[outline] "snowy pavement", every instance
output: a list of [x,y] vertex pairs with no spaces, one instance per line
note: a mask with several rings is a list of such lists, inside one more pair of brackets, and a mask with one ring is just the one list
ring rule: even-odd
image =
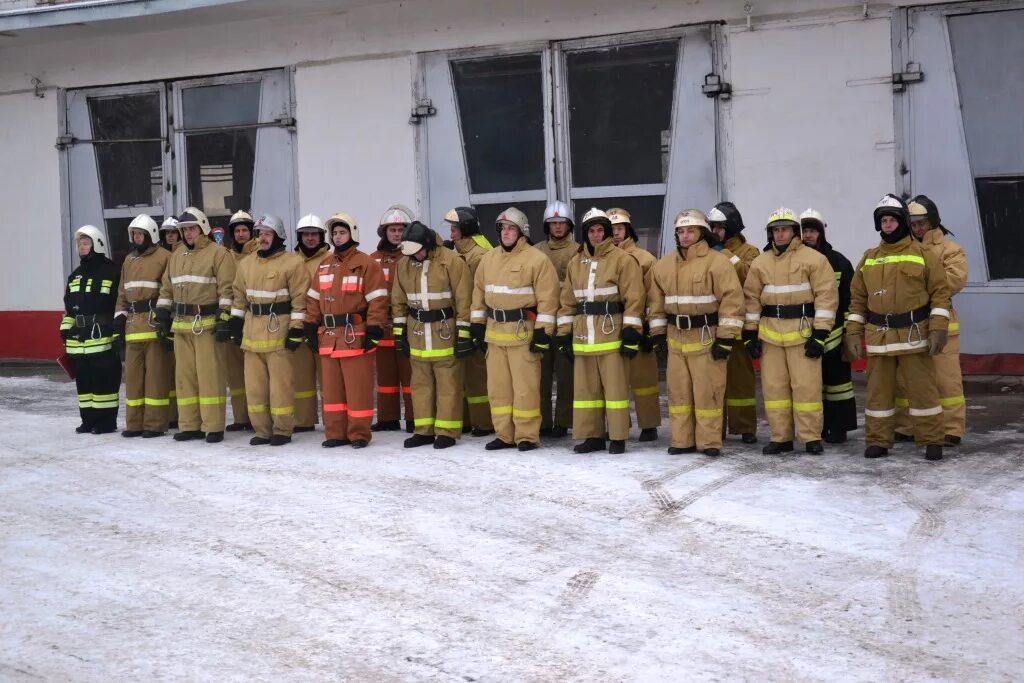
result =
[[979,429],[945,462],[927,463],[910,447],[881,462],[864,460],[860,438],[823,456],[764,457],[730,439],[721,458],[666,455],[667,433],[653,447],[629,442],[626,456],[574,456],[567,440],[528,454],[484,452],[482,439],[468,438],[447,451],[401,449],[402,432],[376,437],[368,450],[320,449],[321,434],[302,434],[287,448],[250,448],[247,436],[232,434],[219,446],[75,434],[74,387],[49,376],[0,377],[0,681],[225,680],[305,681],[706,680],[1006,681],[1024,679],[1024,395],[971,397],[970,419]]

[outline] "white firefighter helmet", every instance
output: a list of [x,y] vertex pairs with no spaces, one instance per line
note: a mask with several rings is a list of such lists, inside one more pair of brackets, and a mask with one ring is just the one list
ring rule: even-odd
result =
[[328,239],[330,239],[332,229],[338,225],[342,225],[348,228],[351,234],[351,240],[357,244],[359,241],[359,232],[358,227],[355,221],[349,214],[342,212],[337,212],[327,219],[325,223],[325,229],[327,233]]
[[157,223],[147,214],[140,214],[134,218],[128,227],[129,237],[131,236],[131,229],[138,229],[149,233],[153,245],[159,241],[159,233]]
[[801,213],[799,218],[802,226],[805,221],[814,221],[820,224],[823,229],[827,224],[822,214],[818,211],[812,208],[809,208],[802,213]]
[[547,223],[551,221],[567,221],[572,228],[575,224],[572,211],[568,204],[560,200],[556,200],[548,204],[545,209],[543,216],[543,220],[545,233],[547,232]]
[[173,216],[169,216],[165,218],[160,227],[161,232],[169,230],[179,230],[178,223],[177,219]]
[[209,222],[204,212],[194,207],[187,207],[183,213],[178,218],[178,228],[182,229],[188,226],[195,225],[199,227],[204,235],[209,235],[211,230]]
[[413,222],[413,213],[411,209],[401,204],[394,204],[387,209],[381,217],[379,222],[377,231],[378,237],[384,238],[386,226],[396,224],[407,226]]
[[271,230],[282,240],[286,239],[284,225],[282,219],[276,215],[268,214],[264,214],[257,219],[253,227],[253,233],[257,235],[260,230]]
[[627,210],[620,208],[612,208],[607,211],[607,216],[612,225],[621,224],[632,224],[631,214]]
[[709,224],[718,223],[727,223],[727,216],[717,207],[714,207],[706,212],[706,218]]
[[703,212],[697,209],[686,209],[677,214],[674,224],[674,228],[689,227],[699,227],[706,231],[710,230],[707,218]]
[[908,206],[908,211],[912,221],[916,218],[919,220],[924,217],[928,217],[928,211],[926,207],[920,203],[915,201],[911,201]]
[[612,223],[608,214],[604,211],[593,206],[584,214],[581,220],[581,229],[586,231],[592,223],[599,223],[605,226],[610,230]]
[[773,224],[782,223],[789,223],[799,227],[800,222],[795,212],[788,208],[784,207],[779,207],[771,213],[767,222],[767,227],[771,227]]
[[296,225],[296,232],[318,231],[322,233],[326,233],[324,223],[320,217],[311,213],[302,217]]
[[251,228],[256,224],[251,214],[243,210],[241,210],[234,213],[229,219],[228,228],[231,229],[237,224],[242,224],[247,225]]
[[500,223],[505,222],[511,223],[517,227],[522,235],[529,238],[530,234],[530,228],[527,216],[522,211],[515,207],[509,207],[498,215],[495,224],[500,233]]
[[76,230],[74,237],[76,241],[81,237],[87,237],[91,239],[93,251],[109,257],[106,238],[104,234],[98,227],[91,225],[84,225]]

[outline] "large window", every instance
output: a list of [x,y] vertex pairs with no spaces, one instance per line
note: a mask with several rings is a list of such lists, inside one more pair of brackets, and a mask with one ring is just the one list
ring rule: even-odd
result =
[[127,226],[138,213],[149,213],[158,223],[192,205],[205,210],[213,227],[225,227],[231,213],[240,209],[280,214],[287,224],[295,219],[290,82],[287,72],[275,71],[195,80],[68,91],[66,98],[66,172],[71,231],[83,224],[94,224],[106,230],[115,260],[122,261],[129,248]]
[[715,154],[715,103],[699,91],[705,75],[712,71],[711,28],[695,27],[680,31],[565,42],[501,52],[434,53],[423,56],[423,86],[437,113],[428,119],[421,138],[425,143],[425,215],[436,223],[451,206],[470,203],[478,209],[483,231],[494,241],[494,219],[504,208],[515,204],[529,216],[535,240],[543,239],[541,223],[545,203],[557,198],[570,201],[578,217],[590,207],[628,209],[643,247],[660,254],[666,234],[662,227],[682,208],[712,206],[718,194]]

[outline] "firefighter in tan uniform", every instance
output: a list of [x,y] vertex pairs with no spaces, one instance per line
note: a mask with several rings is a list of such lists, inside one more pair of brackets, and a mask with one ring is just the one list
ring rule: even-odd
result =
[[[167,368],[167,381],[170,387],[169,396],[168,419],[168,427],[176,430],[178,426],[178,418],[175,383],[175,368],[173,338],[173,332],[170,337],[162,337],[158,336],[158,340],[163,349],[167,352],[168,361]],[[168,252],[172,253],[183,246],[183,243],[177,220],[174,216],[167,216],[160,226],[160,246]]]
[[245,355],[245,377],[249,416],[256,435],[249,441],[252,446],[267,445],[280,446],[290,442],[294,426],[294,370],[291,353],[303,345],[306,292],[309,287],[309,276],[302,257],[286,251],[284,224],[278,216],[264,214],[255,223],[257,249],[252,257],[245,259],[239,264],[233,287],[234,301],[231,313],[232,339],[237,340]]
[[471,320],[471,335],[478,348],[486,349],[488,381],[492,417],[497,437],[486,445],[488,450],[518,447],[520,451],[532,450],[538,447],[540,420],[540,356],[550,348],[558,304],[559,290],[557,276],[549,259],[529,244],[529,222],[524,213],[511,206],[498,216],[496,223],[501,247],[488,252],[481,261],[475,276]]
[[851,301],[844,346],[848,358],[853,361],[863,356],[862,344],[866,336],[868,361],[865,419],[866,458],[885,457],[893,443],[895,417],[897,372],[901,368],[908,380],[909,413],[914,420],[914,434],[918,445],[925,445],[927,460],[940,460],[943,455],[943,412],[936,382],[934,359],[946,346],[951,312],[951,290],[941,261],[935,252],[912,238],[906,204],[894,194],[885,195],[874,211],[875,228],[883,238],[879,245],[866,251],[855,271],[851,289]]
[[443,245],[439,236],[424,224],[414,220],[404,231],[401,251],[406,257],[398,263],[391,301],[396,348],[402,356],[411,359],[415,433],[403,442],[406,449],[432,444],[436,450],[452,447],[461,436],[463,424],[463,359],[475,350],[470,334],[469,320],[472,291],[469,270],[464,260]]
[[[396,343],[391,330],[392,315],[388,314],[376,354],[377,404],[377,422],[371,426],[372,431],[395,431],[401,429],[400,416],[400,404],[404,404],[406,431],[412,433],[414,426],[414,411],[411,384],[410,359],[396,352]],[[384,275],[389,296],[392,290],[394,278],[398,263],[403,259],[401,248],[402,235],[405,229],[413,220],[411,210],[400,204],[390,206],[379,221],[377,233],[380,240],[376,251],[370,255],[380,266]]]
[[655,346],[668,357],[667,378],[671,432],[670,454],[694,453],[699,448],[707,456],[720,456],[723,433],[723,414],[727,376],[727,361],[742,329],[743,292],[731,258],[713,250],[714,237],[704,214],[695,208],[679,213],[675,220],[676,250],[660,259],[653,269],[648,298],[651,331]]
[[[952,447],[960,444],[965,433],[966,409],[959,355],[960,351],[960,325],[956,308],[950,307],[951,316],[948,327],[948,341],[942,351],[933,357],[940,404],[943,409],[943,421],[946,446]],[[950,233],[941,223],[937,207],[926,195],[919,195],[913,199],[909,206],[911,232],[916,240],[938,257],[945,270],[952,297],[959,293],[967,283],[968,271],[966,255],[962,247],[947,237]],[[913,441],[913,421],[908,413],[909,401],[906,396],[904,374],[901,370],[898,376],[896,407],[897,411],[895,441]]]
[[388,312],[388,294],[383,273],[376,261],[358,249],[358,226],[348,214],[336,213],[328,219],[325,225],[334,248],[321,262],[307,294],[305,328],[307,343],[320,355],[322,370],[322,390],[325,436],[322,446],[327,449],[349,444],[354,448],[363,448],[370,442],[373,407],[374,360]]
[[[317,387],[320,370],[319,357],[305,344],[293,350],[292,361],[294,368],[294,388],[295,424],[293,433],[314,431],[314,426],[318,421],[318,410]],[[297,251],[303,259],[310,282],[315,282],[317,269],[330,250],[326,242],[326,232],[322,220],[314,214],[308,214],[298,221],[296,229],[298,240]]]
[[[471,428],[471,434],[475,437],[487,436],[494,433],[487,390],[487,372],[484,352],[474,346],[471,352],[463,354],[462,361],[464,404],[464,432],[467,425]],[[465,261],[469,271],[470,294],[472,297],[472,283],[481,260],[493,247],[484,235],[480,234],[479,223],[475,210],[471,207],[457,207],[450,210],[445,217],[445,221],[449,224],[453,250]]]
[[[252,431],[252,425],[249,416],[246,391],[245,362],[244,353],[238,345],[241,340],[235,336],[232,344],[224,344],[220,347],[227,376],[227,384],[231,402],[233,422],[226,427],[226,431]],[[227,229],[229,237],[225,239],[223,247],[231,253],[235,260],[236,272],[243,260],[258,248],[258,243],[253,234],[254,218],[246,211],[239,210],[230,217]]]
[[[640,348],[641,352],[628,360],[629,382],[635,406],[640,433],[638,440],[642,442],[655,440],[657,436],[657,428],[661,423],[661,415],[659,395],[659,378],[658,367],[644,313],[645,321]],[[630,215],[625,209],[614,208],[607,211],[612,224],[612,239],[615,245],[635,259],[638,263],[642,273],[644,298],[650,285],[651,271],[657,260],[651,253],[639,247],[637,235],[632,225]],[[646,312],[646,300],[641,308]]]
[[167,337],[173,332],[175,363],[175,380],[180,431],[173,438],[180,441],[205,438],[209,444],[223,441],[226,406],[225,396],[226,374],[217,342],[225,343],[230,340],[230,310],[233,295],[232,286],[236,270],[234,260],[229,253],[209,240],[210,226],[204,212],[189,206],[178,220],[184,246],[173,252],[162,280],[155,318],[160,336]]
[[[744,344],[734,344],[728,361],[725,409],[725,423],[730,434],[740,434],[742,443],[752,444],[757,442],[756,377],[752,360]],[[740,212],[732,202],[722,201],[707,213],[708,221],[714,235],[724,248],[740,260],[734,263],[741,285],[745,281],[751,262],[761,254],[760,250],[746,241],[742,233],[745,228]]]
[[822,454],[823,416],[821,359],[826,341],[834,325],[838,303],[837,287],[831,266],[825,256],[811,248],[804,246],[800,236],[800,223],[795,213],[787,208],[779,208],[769,216],[767,229],[771,248],[753,261],[744,285],[746,312],[743,339],[752,358],[761,357],[762,392],[771,432],[771,442],[761,451],[767,455],[793,451],[794,424],[797,437],[804,442],[807,453]]
[[150,216],[143,214],[134,218],[128,228],[132,250],[123,263],[118,293],[114,324],[125,345],[125,385],[126,427],[121,436],[151,438],[161,436],[168,430],[170,398],[172,378],[169,372],[172,357],[157,338],[154,317],[161,281],[170,259],[170,253],[159,245],[158,227]]
[[574,364],[573,437],[583,441],[574,447],[575,453],[589,453],[605,449],[605,433],[609,436],[608,451],[611,455],[624,453],[629,430],[629,400],[627,359],[637,356],[642,338],[643,323],[641,316],[646,298],[640,266],[635,259],[616,247],[612,240],[612,225],[607,213],[593,207],[583,217],[581,225],[585,241],[566,267],[566,278],[561,290],[557,324],[556,346]]
[[[540,435],[561,438],[565,437],[573,420],[574,376],[573,364],[566,355],[553,348],[542,355],[540,392],[541,400],[541,424]],[[545,208],[543,229],[547,239],[535,246],[550,259],[555,269],[560,287],[564,287],[567,265],[577,253],[580,246],[573,238],[574,221],[571,210],[565,202],[554,201]],[[554,414],[552,416],[552,397],[555,401]],[[551,390],[557,384],[557,396]]]

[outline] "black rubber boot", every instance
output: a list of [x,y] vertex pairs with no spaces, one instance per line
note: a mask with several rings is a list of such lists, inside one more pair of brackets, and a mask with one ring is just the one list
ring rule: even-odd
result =
[[368,441],[361,439],[357,439],[352,441],[351,445],[353,449],[360,449],[364,448],[368,446]]
[[582,454],[606,450],[606,445],[604,439],[598,438],[588,438],[573,448],[573,453]]
[[443,449],[449,448],[456,445],[456,440],[449,436],[437,436],[434,440],[433,448],[438,450]]
[[251,423],[236,422],[229,425],[224,430],[230,432],[245,431],[254,431]]
[[91,433],[95,435],[105,434],[112,433],[116,431],[116,426],[112,425],[97,425],[92,427]]
[[542,427],[539,431],[539,436],[543,438],[544,437],[552,437],[552,427]]
[[207,433],[205,439],[207,443],[218,443],[223,441],[224,437],[224,432],[219,431],[217,432],[211,432]]
[[174,435],[173,439],[176,441],[183,441],[196,440],[204,438],[203,432],[197,430],[195,431],[183,431]]
[[414,448],[429,445],[435,443],[435,437],[433,436],[418,434],[414,434],[413,436],[409,437],[404,440],[404,448]]
[[625,448],[625,440],[610,440],[608,444],[608,454],[624,454],[626,449]]
[[657,429],[655,428],[646,428],[641,430],[638,439],[639,442],[648,442],[657,440],[658,436]]
[[87,425],[83,423],[77,427],[76,426],[75,432],[79,434],[87,433],[91,433],[92,429],[92,425]]
[[374,423],[371,427],[371,432],[392,431],[398,431],[402,428],[399,420],[394,420],[392,421],[387,421]]
[[271,439],[259,436],[255,436],[250,439],[249,444],[252,446],[258,446],[267,445],[271,443]]
[[667,450],[667,454],[674,455],[689,454],[696,453],[696,446],[684,447],[676,447],[670,446]]
[[140,437],[143,435],[143,431],[139,430],[128,430],[126,429],[121,432],[122,437],[129,438]]
[[710,457],[718,457],[721,453],[720,449],[716,448],[707,448],[703,450],[703,454]]
[[831,432],[824,437],[825,442],[832,444],[846,443],[847,439],[847,434],[844,430],[839,432]]
[[505,442],[499,438],[497,438],[485,444],[485,450],[492,451],[515,448],[517,446],[513,443]]
[[165,432],[151,431],[147,430],[142,433],[142,438],[146,439],[160,437],[165,435]]
[[743,433],[741,436],[741,442],[745,444],[754,444],[758,442],[756,434],[752,433]]
[[821,440],[816,440],[805,443],[805,448],[806,452],[813,455],[820,455],[824,453],[824,449]]
[[915,439],[914,436],[895,432],[894,435],[894,441],[898,443],[903,442],[914,442]]
[[864,458],[879,458],[888,456],[889,452],[888,448],[873,445],[866,448],[864,454]]
[[761,450],[764,455],[774,455],[786,452],[792,452],[794,449],[792,441],[787,441],[785,442],[768,442],[770,443]]
[[494,429],[486,429],[477,427],[472,429],[471,434],[474,437],[481,437],[488,436],[494,434]]
[[959,446],[962,442],[962,438],[957,436],[951,435],[945,435],[944,445],[947,447],[952,447]]
[[322,448],[334,448],[342,446],[350,445],[351,441],[344,439],[328,439],[322,442]]
[[414,433],[415,426],[414,424],[414,420],[405,420],[405,431],[410,434]]
[[282,446],[292,442],[291,436],[278,434],[273,434],[270,439],[270,446]]
[[938,444],[931,444],[926,447],[925,459],[931,461],[943,460],[943,446]]
[[568,434],[569,430],[566,426],[554,425],[551,430],[551,438],[565,438]]
[[534,450],[538,448],[538,444],[528,441],[524,441],[519,443],[517,447],[520,452],[525,452]]

